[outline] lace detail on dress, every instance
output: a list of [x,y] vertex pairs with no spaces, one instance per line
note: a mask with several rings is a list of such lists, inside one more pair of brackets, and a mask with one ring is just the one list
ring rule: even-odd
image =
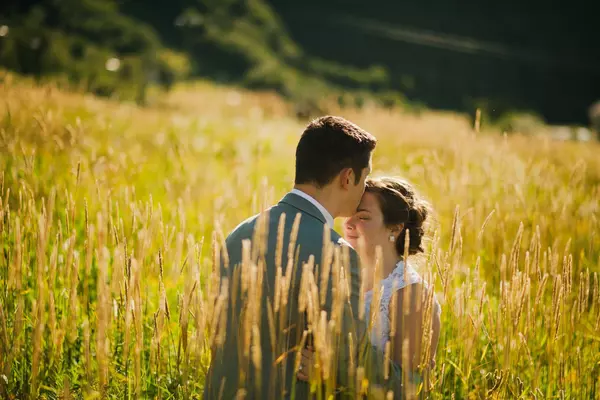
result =
[[[389,340],[390,328],[389,306],[394,291],[401,289],[412,284],[423,282],[422,278],[413,267],[409,263],[405,272],[404,263],[400,261],[390,275],[381,281],[374,287],[380,290],[381,296],[379,304],[379,324],[373,321],[370,337],[371,343],[381,351],[385,351],[385,343]],[[365,315],[368,320],[373,299],[373,290],[369,290],[365,295]]]

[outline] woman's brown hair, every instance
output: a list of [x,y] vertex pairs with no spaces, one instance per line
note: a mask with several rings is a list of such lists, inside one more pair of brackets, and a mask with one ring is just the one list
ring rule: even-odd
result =
[[420,197],[409,183],[400,179],[388,177],[367,179],[365,191],[373,194],[376,196],[383,215],[385,226],[390,226],[403,224],[403,228],[397,239],[395,244],[396,250],[399,255],[403,255],[405,245],[406,229],[409,229],[409,245],[408,254],[412,255],[424,252],[423,243],[423,239],[425,235],[425,230],[424,225],[431,212],[430,204]]

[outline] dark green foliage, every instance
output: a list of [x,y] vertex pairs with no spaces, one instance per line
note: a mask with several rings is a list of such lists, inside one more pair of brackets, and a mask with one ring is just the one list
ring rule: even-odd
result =
[[102,96],[113,96],[123,99],[134,99],[141,103],[145,102],[145,89],[151,80],[169,89],[175,81],[186,76],[189,70],[186,57],[164,49],[154,29],[148,25],[121,13],[116,2],[103,0],[45,0],[24,9],[13,9],[5,23],[9,32],[0,39],[0,65],[19,72],[39,77],[47,75],[62,77],[79,87]]
[[[473,114],[478,107],[494,122],[507,113],[531,111],[550,123],[590,125],[587,110],[597,97],[600,74],[594,14],[582,0],[544,8],[515,0],[497,3],[468,0],[457,6],[438,0],[424,7],[420,2],[376,0],[372,3],[355,0],[337,1],[233,0],[6,0],[0,4],[0,23],[10,27],[10,34],[0,38],[0,65],[31,75],[61,74],[94,93],[144,100],[145,89],[152,81],[168,88],[191,73],[218,81],[258,88],[273,88],[304,109],[308,103],[317,103],[315,111],[322,107],[323,98],[335,99],[341,94],[350,98],[342,104],[362,103],[365,92],[387,107],[410,104]],[[164,46],[177,51],[187,62],[170,62],[161,53]],[[122,60],[119,73],[106,73],[105,62],[111,56]]]

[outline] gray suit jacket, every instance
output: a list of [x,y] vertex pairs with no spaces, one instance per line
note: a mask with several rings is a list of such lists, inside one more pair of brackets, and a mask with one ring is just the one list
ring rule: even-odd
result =
[[[225,276],[229,282],[226,333],[224,345],[213,348],[210,368],[206,378],[204,399],[233,399],[241,389],[247,398],[262,399],[292,398],[303,399],[308,397],[309,389],[308,384],[297,380],[294,366],[295,354],[301,342],[303,333],[306,328],[306,314],[298,312],[302,266],[312,254],[315,259],[315,277],[320,289],[320,265],[322,260],[325,218],[315,206],[305,199],[289,192],[278,204],[265,211],[268,215],[268,230],[266,251],[264,256],[263,281],[258,326],[260,330],[260,368],[255,368],[251,351],[244,356],[244,334],[241,321],[248,311],[240,301],[241,291],[240,266],[242,262],[242,241],[252,238],[259,215],[250,218],[235,228],[225,240],[229,259],[229,267],[221,263],[221,282]],[[337,372],[335,385],[338,389],[338,397],[345,397],[343,393],[353,393],[355,378],[348,378],[348,368],[351,358],[357,362],[359,344],[365,341],[365,325],[358,317],[360,282],[360,273],[357,253],[331,228],[329,240],[336,246],[349,247],[349,265],[343,266],[349,285],[349,299],[343,308],[341,320],[342,333],[339,337],[337,362],[333,362]],[[280,315],[275,321],[271,318],[275,295],[277,231],[281,214],[286,214],[283,236],[282,267],[285,276],[288,259],[287,253],[294,219],[299,212],[301,216],[297,237],[295,257],[298,262],[292,263],[292,277],[286,315]],[[332,286],[330,278],[325,303],[322,308],[327,311],[329,319],[332,303]],[[347,338],[352,335],[352,342]]]

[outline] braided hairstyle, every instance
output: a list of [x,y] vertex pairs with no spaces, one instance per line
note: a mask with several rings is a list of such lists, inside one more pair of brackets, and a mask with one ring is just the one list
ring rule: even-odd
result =
[[388,226],[403,224],[403,229],[396,240],[395,245],[397,253],[400,255],[404,254],[406,230],[409,229],[409,247],[408,251],[409,255],[413,255],[424,252],[423,243],[423,239],[425,235],[425,229],[424,225],[431,210],[429,203],[423,199],[417,194],[412,186],[406,181],[401,179],[388,177],[367,179],[365,191],[374,194],[377,199],[382,212],[385,225]]

